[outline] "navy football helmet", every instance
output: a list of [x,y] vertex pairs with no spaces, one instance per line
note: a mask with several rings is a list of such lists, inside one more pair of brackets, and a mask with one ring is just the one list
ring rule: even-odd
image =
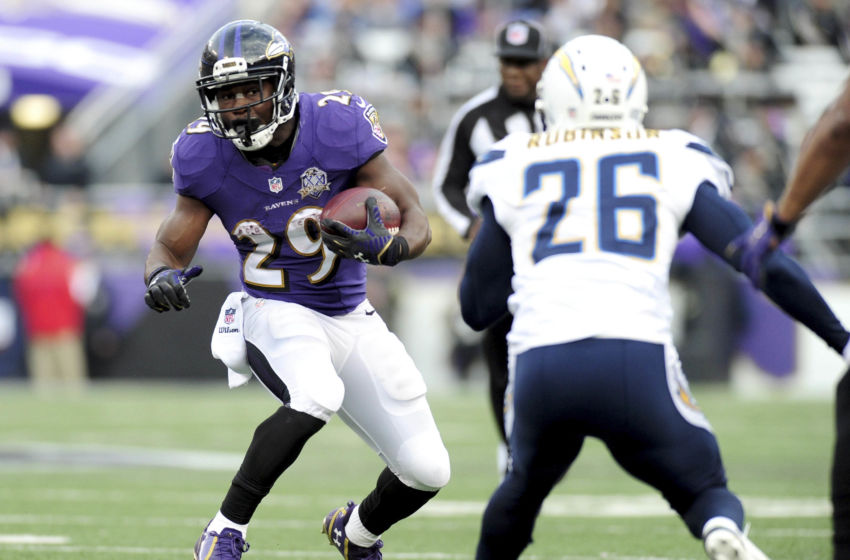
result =
[[[224,25],[211,36],[202,53],[199,74],[196,87],[200,95],[202,107],[214,134],[233,141],[237,148],[248,151],[257,150],[269,144],[277,127],[293,117],[298,98],[294,82],[295,62],[293,48],[287,39],[272,26],[253,20],[237,20]],[[260,92],[265,81],[271,81],[274,88],[274,93],[255,102],[235,108],[221,109],[216,94],[219,88],[240,84],[256,83]],[[265,124],[254,118],[234,128],[225,124],[222,115],[235,110],[241,110],[273,100],[274,108],[271,121]]]

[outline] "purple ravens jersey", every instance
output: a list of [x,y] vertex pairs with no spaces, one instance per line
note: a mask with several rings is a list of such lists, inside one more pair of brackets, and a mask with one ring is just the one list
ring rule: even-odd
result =
[[235,244],[242,264],[240,278],[246,291],[252,296],[294,302],[329,315],[343,314],[353,309],[364,300],[366,292],[366,267],[353,259],[343,259],[324,246],[319,236],[308,232],[307,220],[316,219],[328,200],[343,189],[353,186],[356,170],[388,145],[374,107],[363,99],[346,91],[299,94],[299,122],[290,156],[280,167],[256,166],[249,162],[230,140],[222,139],[213,134],[206,119],[200,119],[187,126],[172,147],[175,192],[200,200],[218,216]]

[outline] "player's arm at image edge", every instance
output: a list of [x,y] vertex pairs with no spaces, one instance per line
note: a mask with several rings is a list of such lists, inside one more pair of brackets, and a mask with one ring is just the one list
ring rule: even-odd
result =
[[[765,279],[762,291],[787,314],[807,327],[840,354],[844,351],[850,336],[800,265],[780,249],[770,254],[764,262]],[[739,272],[741,271],[740,253],[727,254],[726,248],[732,240],[749,229],[753,223],[740,206],[721,197],[714,186],[706,182],[698,188],[693,205],[684,222],[683,229],[691,233],[708,249],[722,258]]]

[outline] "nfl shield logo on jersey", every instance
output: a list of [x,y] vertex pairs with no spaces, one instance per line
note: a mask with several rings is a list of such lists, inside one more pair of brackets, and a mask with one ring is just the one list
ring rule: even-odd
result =
[[225,310],[224,317],[224,323],[227,324],[231,324],[233,323],[235,319],[236,309],[234,308],[228,308]]
[[300,178],[302,186],[298,191],[302,199],[308,196],[318,199],[322,192],[330,189],[326,172],[316,167],[312,167],[303,172]]
[[274,193],[278,193],[283,190],[283,186],[282,179],[278,177],[273,177],[268,180],[269,187],[270,191]]

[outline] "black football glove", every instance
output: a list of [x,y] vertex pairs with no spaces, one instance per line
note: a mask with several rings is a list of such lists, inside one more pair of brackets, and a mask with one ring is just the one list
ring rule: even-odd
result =
[[161,313],[173,308],[177,311],[190,307],[190,301],[185,286],[194,278],[200,275],[203,270],[202,266],[196,266],[181,270],[162,267],[154,271],[149,280],[145,296],[145,303],[154,310]]
[[336,253],[343,257],[357,260],[368,264],[393,266],[408,257],[409,248],[405,238],[397,235],[393,236],[384,225],[377,202],[374,197],[368,197],[365,202],[367,217],[367,226],[361,230],[354,229],[336,220],[322,219],[321,224],[321,233],[324,244]]

